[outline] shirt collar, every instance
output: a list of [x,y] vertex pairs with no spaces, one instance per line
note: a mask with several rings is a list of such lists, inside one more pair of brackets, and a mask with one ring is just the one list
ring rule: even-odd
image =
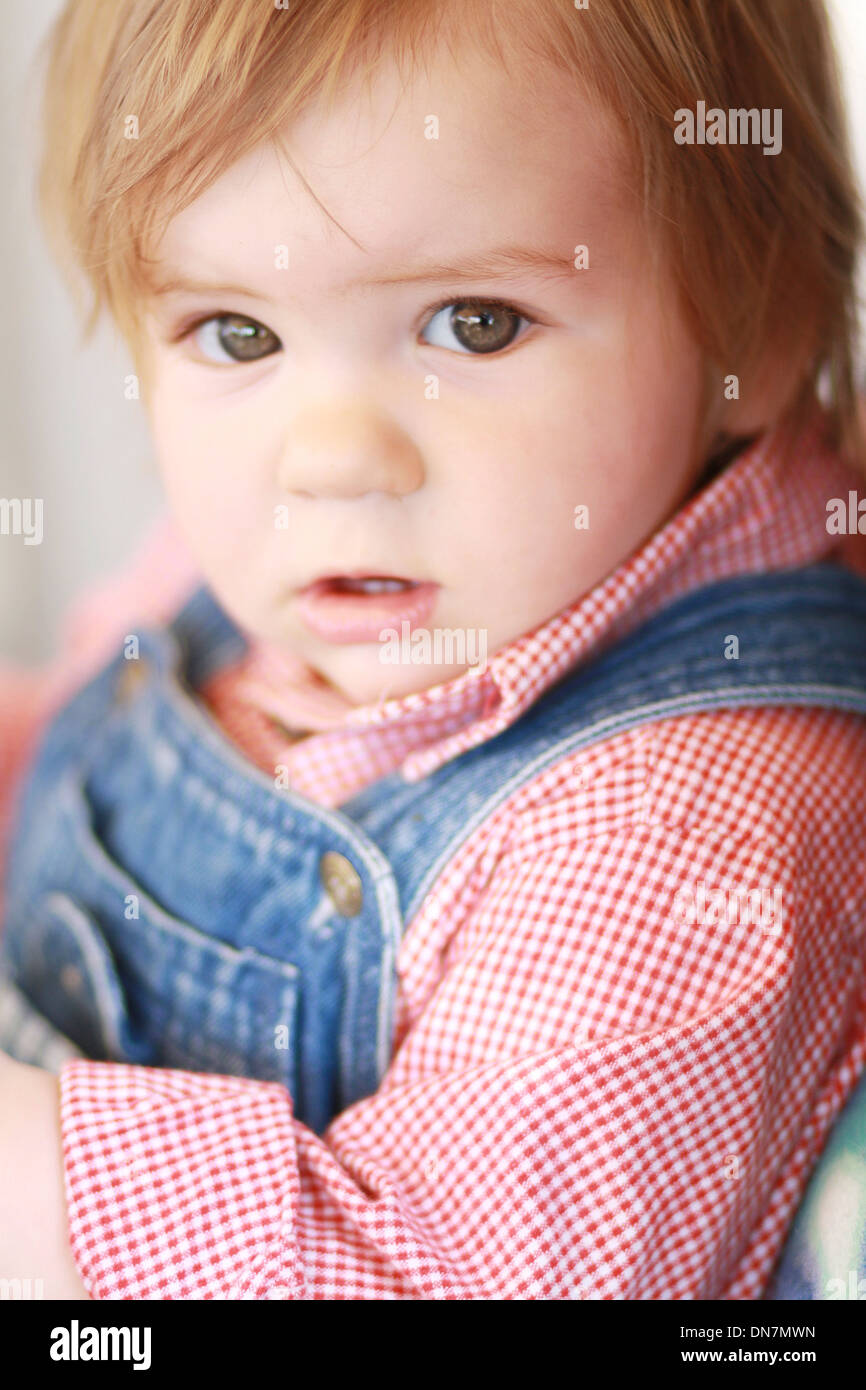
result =
[[839,545],[826,529],[828,498],[845,495],[859,480],[826,445],[819,416],[795,439],[784,428],[760,437],[691,497],[652,536],[599,583],[556,614],[489,657],[486,664],[423,690],[361,706],[353,706],[290,654],[273,652],[258,665],[269,674],[256,682],[272,712],[278,712],[289,682],[296,716],[299,696],[308,694],[312,728],[383,727],[408,719],[429,725],[431,736],[403,760],[400,772],[409,781],[419,780],[453,757],[507,729],[554,682],[578,664],[623,637],[676,598],[693,589],[734,574],[787,568],[814,562]]

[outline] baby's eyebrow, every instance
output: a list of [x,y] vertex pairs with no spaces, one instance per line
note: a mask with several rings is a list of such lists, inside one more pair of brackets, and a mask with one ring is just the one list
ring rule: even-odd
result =
[[450,263],[446,262],[398,268],[383,276],[365,278],[358,283],[373,286],[424,281],[486,279],[526,270],[560,276],[572,275],[575,270],[573,256],[546,250],[513,245],[509,245],[477,253]]
[[[522,271],[550,277],[572,277],[575,268],[572,256],[542,249],[508,245],[476,253],[451,262],[439,262],[398,267],[381,276],[361,277],[350,283],[354,285],[372,287],[411,283],[445,281],[469,281],[495,278]],[[192,277],[181,273],[151,276],[151,291],[156,298],[179,293],[234,294],[266,298],[255,293],[250,286]]]

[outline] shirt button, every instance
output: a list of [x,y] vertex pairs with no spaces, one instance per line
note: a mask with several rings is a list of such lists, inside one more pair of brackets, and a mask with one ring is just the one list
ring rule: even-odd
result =
[[125,702],[133,698],[145,682],[148,674],[148,663],[140,658],[124,660],[119,672],[115,687],[115,696],[120,702]]
[[335,851],[328,851],[322,857],[320,863],[320,878],[336,910],[343,916],[355,916],[360,912],[362,903],[362,881],[355,868],[345,856]]

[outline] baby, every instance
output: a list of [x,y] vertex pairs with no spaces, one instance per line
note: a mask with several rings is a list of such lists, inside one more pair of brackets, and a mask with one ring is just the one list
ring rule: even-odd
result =
[[49,1270],[51,1297],[754,1299],[764,1293],[812,1168],[866,1061],[862,778],[866,775],[866,592],[855,537],[831,522],[863,486],[852,369],[853,275],[860,228],[821,0],[522,0],[518,2],[69,0],[51,39],[42,193],[58,246],[91,286],[90,324],[107,307],[131,348],[172,520],[72,630],[87,643],[27,700],[9,695],[5,737],[20,750],[10,798],[2,954],[11,1004],[0,1071],[0,1273]]

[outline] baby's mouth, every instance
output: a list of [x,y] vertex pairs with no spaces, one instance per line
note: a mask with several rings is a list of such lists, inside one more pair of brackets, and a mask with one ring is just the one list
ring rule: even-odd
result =
[[419,587],[416,581],[387,576],[367,576],[363,577],[337,576],[320,581],[322,585],[326,585],[336,592],[371,594],[396,593]]
[[324,576],[301,589],[297,595],[297,613],[303,623],[316,635],[332,642],[378,642],[383,629],[401,628],[404,621],[412,628],[424,624],[432,614],[439,588],[438,584],[427,581],[416,581],[399,576],[357,572],[353,574]]

